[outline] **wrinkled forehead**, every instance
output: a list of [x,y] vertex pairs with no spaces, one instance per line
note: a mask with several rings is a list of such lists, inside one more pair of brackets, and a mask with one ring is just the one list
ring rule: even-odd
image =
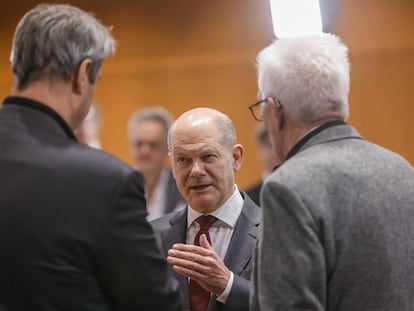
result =
[[174,158],[179,157],[185,157],[198,158],[208,154],[222,154],[223,152],[222,148],[219,143],[213,142],[203,142],[199,143],[194,143],[186,144],[178,143],[174,146],[171,154]]
[[208,123],[199,122],[201,123],[194,123],[183,126],[181,124],[177,124],[172,134],[172,139],[171,141],[173,150],[176,147],[184,145],[201,144],[209,144],[220,143],[221,136],[216,126],[212,126]]

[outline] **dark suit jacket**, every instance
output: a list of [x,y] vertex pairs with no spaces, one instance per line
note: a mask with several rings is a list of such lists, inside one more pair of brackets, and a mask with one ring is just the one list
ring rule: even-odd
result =
[[246,190],[246,192],[251,199],[258,205],[260,206],[260,194],[263,183],[263,181],[260,181],[258,182],[250,187],[250,188]]
[[[258,230],[260,223],[260,209],[246,194],[242,192],[244,199],[244,206],[237,222],[235,228],[224,262],[234,275],[234,280],[232,289],[225,305],[216,300],[216,296],[212,295],[209,305],[208,311],[222,310],[224,311],[239,310],[237,311],[248,310],[249,300],[250,277],[252,268],[251,264],[253,251],[258,242]],[[176,243],[186,243],[187,219],[187,208],[180,211],[171,213],[151,222],[155,232],[156,237],[160,247],[166,256],[169,249]],[[184,309],[190,309],[190,303],[188,279],[173,271],[180,284],[180,291],[183,303]]]
[[37,102],[17,97],[9,97],[0,111],[0,309],[32,311],[41,310],[178,310],[180,306],[176,280],[167,277],[167,264],[157,248],[151,227],[146,220],[146,209],[141,175],[133,169],[106,153],[77,143],[70,128],[53,110]]

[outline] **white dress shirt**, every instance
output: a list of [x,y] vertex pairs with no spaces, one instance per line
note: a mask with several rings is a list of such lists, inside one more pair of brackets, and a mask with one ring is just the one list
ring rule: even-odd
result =
[[[244,201],[238,189],[237,185],[235,185],[235,190],[228,200],[220,207],[212,213],[210,214],[218,219],[209,229],[209,233],[212,247],[221,259],[224,260],[233,234],[235,225],[243,207]],[[190,205],[188,206],[187,221],[187,233],[186,244],[193,244],[196,235],[200,228],[199,224],[195,221],[198,217],[204,215],[192,209]],[[228,284],[223,292],[217,299],[220,303],[225,303],[233,285],[234,276],[232,272]]]
[[168,171],[165,167],[161,173],[158,181],[154,189],[151,199],[146,198],[147,202],[147,220],[150,221],[160,217],[165,214],[164,208],[166,203],[166,191],[168,183]]

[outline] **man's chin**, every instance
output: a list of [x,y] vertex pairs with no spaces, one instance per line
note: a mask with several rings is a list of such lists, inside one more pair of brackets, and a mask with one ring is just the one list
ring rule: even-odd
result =
[[213,211],[217,208],[215,208],[217,198],[210,193],[212,192],[200,192],[195,195],[194,193],[191,194],[188,201],[189,205],[195,210],[201,213],[208,213]]

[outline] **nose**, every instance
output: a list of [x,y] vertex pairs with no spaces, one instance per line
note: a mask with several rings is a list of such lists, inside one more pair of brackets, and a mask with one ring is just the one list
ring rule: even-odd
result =
[[140,152],[144,154],[148,154],[151,150],[148,144],[143,144],[140,148]]
[[150,144],[145,142],[140,142],[140,143],[136,145],[136,148],[140,155],[146,155],[150,154],[152,149],[151,148]]
[[204,164],[199,161],[194,161],[192,166],[191,169],[190,175],[193,177],[197,177],[205,175]]

